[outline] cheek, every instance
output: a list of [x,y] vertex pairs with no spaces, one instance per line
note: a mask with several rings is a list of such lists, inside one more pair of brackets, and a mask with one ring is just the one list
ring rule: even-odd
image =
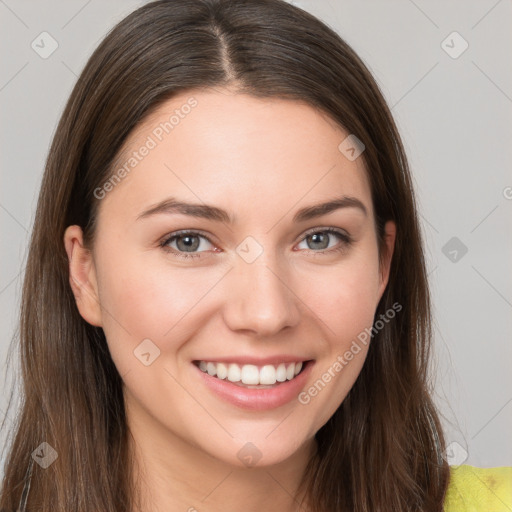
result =
[[362,250],[355,252],[348,258],[336,265],[319,267],[314,271],[304,271],[299,280],[301,288],[300,298],[304,297],[304,304],[314,312],[315,316],[321,319],[326,328],[326,336],[335,344],[341,344],[345,343],[364,329],[372,324],[377,304],[377,296],[379,280],[378,269],[378,254],[370,246]]
[[172,340],[182,340],[191,336],[198,325],[198,313],[205,314],[205,297],[223,275],[226,269],[218,269],[207,272],[205,270],[172,266],[166,263],[164,258],[146,258],[142,255],[127,257],[125,252],[123,258],[113,258],[105,259],[99,281],[100,294],[103,311],[103,327],[114,357],[116,352],[128,354],[145,339],[150,339],[163,351],[178,349],[173,345]]

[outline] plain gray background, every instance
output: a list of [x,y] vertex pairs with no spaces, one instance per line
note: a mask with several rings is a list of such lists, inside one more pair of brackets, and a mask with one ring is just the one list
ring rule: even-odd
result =
[[[389,103],[405,144],[418,195],[435,316],[435,335],[432,383],[451,450],[445,455],[451,464],[465,463],[483,467],[512,465],[512,271],[512,230],[512,69],[512,2],[508,0],[455,1],[399,0],[299,0],[291,2],[320,17],[350,44],[370,68]],[[143,2],[84,0],[48,1],[0,0],[2,66],[0,71],[1,143],[0,227],[1,239],[0,308],[1,326],[0,351],[2,386],[6,372],[7,350],[16,328],[24,264],[40,182],[49,145],[66,101],[88,57],[109,29]],[[45,59],[31,47],[39,43],[39,52],[51,50],[52,38],[59,47]],[[4,414],[10,381],[0,395],[0,415]],[[5,431],[1,432],[0,441],[4,445]]]

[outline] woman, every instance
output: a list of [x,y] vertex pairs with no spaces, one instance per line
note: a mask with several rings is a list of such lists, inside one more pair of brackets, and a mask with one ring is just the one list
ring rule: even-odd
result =
[[[76,85],[56,131],[42,183],[23,290],[20,337],[24,390],[23,408],[6,466],[0,505],[4,510],[129,511],[192,510],[419,511],[461,510],[458,496],[466,483],[459,466],[452,474],[445,457],[445,440],[429,388],[430,306],[422,245],[410,175],[400,137],[380,91],[364,64],[338,35],[308,13],[279,0],[163,0],[144,5],[116,26],[94,52]],[[508,473],[494,473],[496,486],[486,497],[506,493]]]

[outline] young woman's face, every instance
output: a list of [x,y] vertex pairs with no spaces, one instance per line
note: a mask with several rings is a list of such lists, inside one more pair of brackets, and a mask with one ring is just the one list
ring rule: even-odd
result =
[[[101,199],[93,258],[77,268],[76,276],[85,271],[88,289],[77,302],[84,319],[103,328],[113,360],[125,384],[125,398],[130,421],[157,443],[168,438],[237,466],[274,464],[286,459],[311,440],[341,404],[362,369],[370,342],[361,342],[372,325],[375,311],[387,282],[388,262],[381,268],[369,184],[363,163],[344,141],[349,134],[311,107],[296,101],[257,98],[222,90],[184,92],[165,103],[132,133],[110,181],[94,193]],[[69,255],[72,238],[80,232],[72,226],[65,237]],[[390,250],[394,244],[393,223],[386,224]],[[313,208],[336,200],[338,207]]]

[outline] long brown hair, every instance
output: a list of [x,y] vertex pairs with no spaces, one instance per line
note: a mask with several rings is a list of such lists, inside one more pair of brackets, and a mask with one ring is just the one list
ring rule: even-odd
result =
[[[338,34],[310,14],[282,0],[160,0],[142,6],[114,27],[89,59],[74,88],[59,123],[47,159],[32,232],[22,294],[19,341],[22,380],[21,407],[14,426],[0,498],[1,510],[15,510],[22,502],[30,511],[133,511],[134,501],[121,378],[110,356],[103,330],[82,320],[69,283],[68,261],[63,242],[65,228],[76,223],[83,228],[87,245],[92,248],[98,203],[94,193],[115,170],[113,165],[129,133],[163,102],[180,91],[229,85],[257,97],[272,97],[303,101],[325,113],[364,144],[363,160],[370,182],[381,254],[384,249],[383,225],[393,219],[398,227],[388,285],[376,311],[376,319],[398,303],[404,308],[374,335],[362,371],[340,407],[317,433],[318,453],[309,463],[302,482],[311,512],[441,511],[450,471],[444,456],[445,441],[429,383],[431,332],[431,307],[417,211],[406,155],[390,111],[368,68]],[[46,469],[34,463],[33,453],[44,441],[54,449],[59,457]],[[31,471],[30,493],[22,495],[29,467]]]

